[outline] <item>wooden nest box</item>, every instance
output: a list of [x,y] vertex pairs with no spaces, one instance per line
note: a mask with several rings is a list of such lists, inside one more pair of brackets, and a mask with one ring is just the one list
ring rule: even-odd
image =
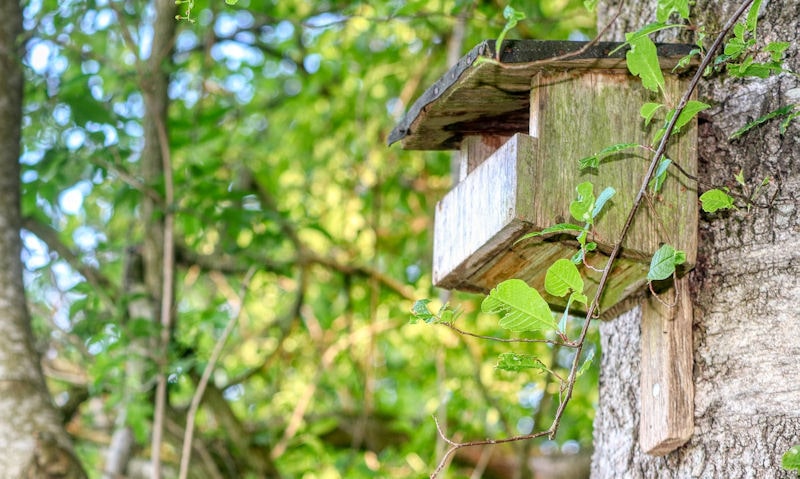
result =
[[[433,284],[443,288],[485,293],[505,279],[520,278],[542,292],[546,269],[558,258],[569,258],[578,250],[574,235],[557,234],[518,241],[523,235],[563,222],[577,223],[568,213],[579,183],[591,181],[597,194],[609,185],[617,191],[596,223],[593,238],[601,253],[609,254],[618,238],[653,153],[634,148],[606,158],[597,169],[579,171],[578,161],[618,142],[648,145],[662,121],[656,120],[646,129],[638,109],[645,103],[664,100],[641,86],[640,81],[627,72],[624,48],[608,56],[618,43],[599,43],[586,48],[583,42],[539,41],[505,41],[499,63],[495,61],[494,41],[483,41],[429,88],[411,107],[389,137],[389,144],[400,141],[404,149],[427,150],[460,150],[460,175],[457,185],[436,205],[433,265]],[[697,192],[693,181],[671,171],[659,195],[642,207],[623,245],[622,255],[614,267],[600,303],[600,313],[605,317],[620,310],[622,301],[645,288],[650,258],[664,241],[687,253],[686,270],[693,268],[696,258]],[[677,103],[689,80],[671,71],[690,48],[684,45],[659,45],[658,51],[666,83],[666,97]],[[687,125],[667,150],[670,158],[690,174],[696,175],[696,124]],[[601,274],[583,265],[587,297],[592,298]],[[604,268],[607,258],[604,254],[589,254],[588,263],[598,270]],[[564,307],[563,298],[544,297],[556,309]]]

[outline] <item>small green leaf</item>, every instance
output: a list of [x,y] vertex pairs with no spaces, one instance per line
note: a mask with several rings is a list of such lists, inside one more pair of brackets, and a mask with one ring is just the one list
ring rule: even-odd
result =
[[745,180],[743,174],[743,169],[739,169],[741,170],[736,174],[735,175],[735,179],[741,186],[745,187],[746,185]]
[[776,62],[780,61],[786,49],[790,46],[790,42],[769,42],[764,49],[765,52],[769,52],[771,57],[772,61]]
[[797,105],[793,104],[783,106],[764,115],[753,121],[748,123],[744,126],[732,134],[728,139],[735,139],[740,137],[745,133],[754,128],[774,118],[786,115],[792,112]]
[[732,197],[725,192],[719,189],[711,189],[702,194],[700,197],[702,208],[705,212],[712,213],[722,209],[730,209],[734,207],[734,202]]
[[616,191],[613,187],[606,187],[601,193],[596,200],[594,208],[592,212],[592,217],[594,220],[598,216],[609,199],[610,199],[615,195]]
[[630,73],[641,78],[642,84],[646,89],[656,92],[663,91],[665,82],[660,66],[656,46],[648,36],[641,36],[637,37],[633,34],[626,34],[626,39],[631,47],[626,56],[626,61]]
[[532,331],[544,329],[555,329],[556,325],[548,305],[537,291],[519,279],[509,279],[498,284],[483,301],[481,307],[482,311],[486,313],[496,313],[503,316],[499,323],[501,327],[517,332],[524,331]]
[[536,357],[531,355],[508,352],[506,353],[501,353],[498,357],[498,362],[495,367],[496,369],[506,371],[517,372],[529,369],[536,369],[546,373],[548,369],[543,362]]
[[792,470],[796,471],[800,474],[800,444],[799,444],[792,447],[783,454],[781,462],[781,466],[786,470],[792,471]]
[[593,156],[587,157],[579,160],[579,169],[594,168],[598,168],[601,161],[606,157],[614,154],[623,150],[641,146],[637,143],[618,143],[604,148]]
[[515,28],[519,21],[523,20],[526,16],[524,12],[515,10],[514,8],[509,5],[503,9],[503,15],[506,20],[506,24],[496,40],[496,60],[499,60],[503,41],[508,32],[512,29]]
[[588,297],[584,294],[576,292],[573,292],[571,296],[573,300],[583,304],[586,305],[588,301]]
[[682,127],[689,123],[700,111],[710,108],[710,105],[704,103],[699,101],[691,100],[687,102],[685,107],[681,112],[675,124],[674,133],[676,133],[680,131]]
[[668,24],[661,22],[653,22],[643,27],[639,30],[635,32],[626,34],[626,41],[617,47],[608,54],[611,55],[625,47],[630,45],[632,41],[634,41],[642,37],[646,37],[655,32],[671,28],[682,28],[686,27],[682,25]]
[[591,349],[587,354],[584,360],[577,373],[576,377],[579,377],[585,373],[589,368],[592,365],[595,353],[594,349]]
[[238,0],[225,0],[226,4],[231,5],[236,5],[238,2]]
[[546,291],[550,294],[557,297],[563,297],[571,291],[581,293],[583,292],[584,282],[576,266],[570,260],[562,258],[558,260],[549,267],[546,273],[544,284]]
[[682,19],[689,19],[689,0],[659,0],[656,12],[656,17],[659,22],[666,22],[673,12],[677,12]]
[[410,321],[411,324],[415,324],[419,320],[427,322],[431,322],[431,320],[435,318],[435,314],[431,313],[427,305],[432,301],[429,299],[422,299],[414,302],[411,309],[412,317]]
[[645,122],[645,126],[649,125],[649,124],[657,110],[663,107],[664,105],[660,103],[648,102],[643,105],[640,110],[640,115],[644,118]]
[[651,180],[648,186],[651,188],[653,194],[657,194],[660,190],[666,178],[668,169],[672,161],[666,157],[662,157],[652,179]]
[[571,231],[578,232],[583,231],[585,228],[578,225],[567,223],[561,223],[551,226],[540,231],[528,233],[523,236],[515,242],[515,244],[532,237],[540,236],[552,233]]
[[593,193],[593,184],[590,182],[583,182],[576,187],[577,195],[576,200],[572,201],[569,208],[571,215],[578,221],[589,223],[592,219],[591,213],[593,209],[595,200]]
[[748,13],[746,20],[746,27],[754,37],[756,32],[757,26],[758,14],[762,0],[755,0],[752,4]]
[[684,263],[686,259],[685,252],[675,250],[671,245],[665,244],[653,255],[647,277],[648,281],[654,281],[663,280],[674,274],[676,265]]
[[595,10],[598,0],[584,0],[584,6],[588,11],[593,12]]
[[787,116],[787,118],[782,121],[779,128],[779,132],[782,136],[786,131],[791,122],[800,115],[800,110],[797,110]]

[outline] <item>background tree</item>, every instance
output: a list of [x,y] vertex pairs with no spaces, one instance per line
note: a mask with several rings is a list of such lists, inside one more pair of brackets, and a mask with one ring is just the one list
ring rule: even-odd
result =
[[[407,325],[411,300],[431,296],[429,262],[432,207],[450,186],[449,157],[387,150],[384,139],[405,107],[445,69],[447,55],[456,56],[503,29],[502,5],[491,2],[329,2],[241,0],[234,8],[218,0],[187,2],[114,0],[24,1],[26,88],[20,174],[11,171],[5,179],[22,178],[23,254],[33,327],[50,389],[76,442],[76,451],[91,477],[153,477],[158,466],[166,477],[177,477],[188,420],[195,424],[189,477],[405,477],[424,474],[438,461],[437,434],[430,417],[435,411],[451,434],[504,436],[528,429],[552,409],[557,387],[545,376],[501,376],[493,371],[493,358],[506,347],[428,327]],[[580,1],[528,3],[523,9],[531,21],[513,34],[549,39],[591,33],[594,20]],[[482,450],[458,457],[452,476],[524,477],[533,444],[522,444],[518,450]],[[542,449],[589,449],[593,393],[591,373],[583,381],[560,436]],[[463,298],[464,321],[473,331],[498,335],[496,321],[476,316],[476,304]],[[226,331],[233,331],[202,392],[203,376]],[[566,351],[543,348],[535,353],[551,357],[557,371],[571,361]]]
[[[798,281],[798,251],[788,246],[796,243],[798,199],[797,192],[800,150],[796,123],[782,134],[776,124],[768,124],[733,141],[729,138],[737,129],[779,107],[797,102],[797,77],[784,74],[762,79],[734,79],[721,74],[709,76],[702,84],[698,97],[715,106],[701,115],[699,145],[701,191],[713,186],[736,186],[734,176],[742,171],[751,190],[766,176],[774,180],[759,207],[701,216],[698,266],[690,275],[694,306],[694,339],[695,431],[688,444],[662,458],[642,454],[631,431],[638,431],[639,365],[639,313],[637,309],[601,326],[602,354],[599,409],[595,422],[595,449],[592,471],[596,477],[765,477],[791,477],[780,466],[781,456],[800,436],[796,358],[800,355],[800,344],[794,338],[800,288]],[[800,27],[800,4],[780,1],[764,3],[758,25],[758,42],[793,41]],[[623,32],[634,31],[654,19],[656,2],[609,2],[599,5],[599,24],[606,24],[617,11],[623,12],[612,28],[616,40],[624,39]],[[692,9],[692,24],[703,25],[708,36],[715,35],[741,2],[700,1]],[[786,67],[796,72],[800,66],[796,49],[791,47],[786,57]],[[681,39],[691,42],[691,32]]]
[[20,232],[21,226],[20,203],[20,172],[19,163],[23,86],[23,73],[20,53],[21,49],[22,18],[21,11],[17,2],[4,2],[0,7],[0,123],[0,250],[2,254],[0,261],[0,399],[0,469],[5,477],[76,478],[85,477],[73,453],[71,444],[45,386],[38,353],[35,349],[23,287]]

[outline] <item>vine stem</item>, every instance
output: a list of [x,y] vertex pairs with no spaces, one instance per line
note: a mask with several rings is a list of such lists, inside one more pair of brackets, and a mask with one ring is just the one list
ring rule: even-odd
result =
[[580,358],[588,330],[607,282],[614,262],[620,253],[622,244],[636,214],[644,199],[648,185],[658,165],[660,159],[664,154],[669,139],[675,127],[679,115],[683,111],[695,90],[706,68],[710,65],[714,55],[733,26],[755,0],[745,0],[728,20],[710,47],[684,93],[668,125],[650,164],[620,234],[619,240],[615,245],[609,256],[595,294],[586,313],[585,321],[575,348],[575,353],[568,378],[566,390],[549,429],[540,432],[495,440],[485,440],[465,442],[455,442],[446,438],[439,428],[439,435],[451,445],[430,477],[434,479],[441,473],[450,457],[457,450],[466,447],[506,443],[536,438],[548,435],[551,439],[556,434],[565,409],[571,399],[580,363]]

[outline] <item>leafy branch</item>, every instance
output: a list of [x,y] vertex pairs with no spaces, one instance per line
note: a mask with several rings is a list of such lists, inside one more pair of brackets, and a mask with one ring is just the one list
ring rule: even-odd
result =
[[[690,100],[704,72],[713,60],[712,56],[721,46],[726,36],[754,1],[745,0],[728,20],[710,47],[676,107],[667,115],[664,126],[653,143],[658,143],[616,243],[611,251],[594,295],[586,311],[585,319],[578,338],[574,343],[575,353],[556,413],[550,427],[535,433],[494,440],[459,442],[447,438],[435,417],[437,430],[444,441],[450,446],[430,478],[436,478],[444,468],[452,454],[464,447],[505,443],[555,435],[565,410],[571,399],[577,377],[584,368],[581,364],[581,354],[591,321],[599,305],[600,298],[608,282],[613,263],[619,256],[622,244],[657,172],[666,170],[665,154],[668,140],[692,119],[700,111],[709,106]],[[500,312],[505,314],[500,325],[516,331],[552,328],[554,321],[547,304],[535,290],[520,280],[508,280],[497,286],[484,301],[481,309],[485,312]],[[626,39],[636,53],[628,56],[628,64],[632,74],[640,76],[645,88],[664,92],[663,81],[652,41],[645,35],[629,34]],[[579,237],[588,235],[594,216],[595,200],[590,189],[582,184],[578,188],[578,199],[570,205],[570,212],[575,219],[586,221],[586,227],[568,224],[557,225],[560,231],[580,231]],[[665,244],[654,256],[648,276],[649,281],[665,279],[674,273],[675,267],[685,261],[685,254]],[[664,21],[674,12],[688,17],[688,2],[660,2],[659,20]],[[502,362],[506,368],[541,368],[540,362],[524,356],[505,356]],[[582,285],[578,285],[571,275],[558,275],[557,286],[582,295]],[[659,107],[650,106],[643,114],[647,122]],[[756,15],[754,6],[748,19]],[[639,145],[624,145],[618,150]],[[652,58],[656,58],[655,69]],[[587,244],[582,244],[582,252]]]

